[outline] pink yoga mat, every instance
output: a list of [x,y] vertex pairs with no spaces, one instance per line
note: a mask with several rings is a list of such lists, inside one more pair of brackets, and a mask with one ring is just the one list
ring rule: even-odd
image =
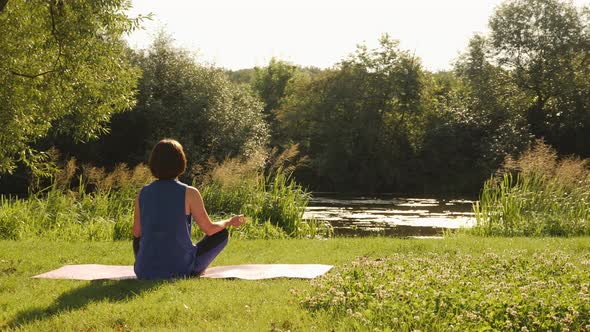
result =
[[[244,265],[237,265],[210,267],[200,276],[204,278],[234,278],[252,280],[279,278],[283,277],[288,278],[299,278],[312,279],[322,275],[329,271],[333,266],[329,265],[315,264],[246,264]],[[136,279],[136,276],[133,270],[133,266],[86,264],[80,265],[67,265],[49,272],[34,276],[31,278],[60,279],[89,280],[113,280]]]

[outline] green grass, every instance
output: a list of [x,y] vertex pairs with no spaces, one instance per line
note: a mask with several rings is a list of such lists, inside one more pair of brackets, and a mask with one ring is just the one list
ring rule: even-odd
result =
[[486,236],[590,236],[590,160],[581,160],[574,157],[558,158],[557,152],[538,140],[530,149],[525,151],[516,161],[508,157],[499,173],[484,184],[479,200],[474,207],[477,223],[470,231],[475,234]]
[[[133,203],[137,194],[143,185],[152,181],[144,166],[139,166],[131,171],[122,166],[110,175],[99,169],[89,168],[87,177],[80,175],[74,186],[69,183],[73,180],[63,181],[53,180],[50,186],[25,198],[15,198],[0,196],[0,239],[18,240],[36,238],[46,240],[85,241],[127,240],[132,238]],[[331,226],[315,221],[303,221],[302,217],[310,196],[294,181],[279,170],[271,176],[265,177],[255,172],[247,181],[235,181],[237,185],[227,186],[215,181],[203,185],[201,189],[208,212],[216,220],[228,217],[233,214],[245,214],[250,222],[235,233],[236,238],[310,238],[331,236]]]
[[[414,240],[379,238],[313,240],[303,239],[275,240],[233,240],[213,265],[251,263],[320,263],[337,265],[326,277],[315,281],[281,279],[257,281],[194,279],[158,282],[132,281],[91,282],[60,280],[36,280],[28,277],[67,264],[97,263],[102,264],[133,264],[130,241],[80,243],[40,241],[0,241],[0,328],[31,330],[141,330],[148,329],[277,331],[282,330],[349,330],[354,328],[383,327],[379,322],[393,326],[430,330],[447,325],[462,314],[473,313],[476,299],[486,298],[500,308],[515,310],[520,316],[525,314],[514,300],[519,298],[523,285],[543,281],[557,291],[530,291],[525,302],[533,304],[542,301],[557,311],[552,315],[564,320],[571,306],[581,314],[587,313],[590,282],[590,238],[483,238],[461,236],[442,239]],[[360,272],[369,274],[380,271],[386,280],[402,293],[412,292],[416,296],[407,296],[396,306],[397,297],[391,298],[386,317],[354,309],[351,314],[339,301],[329,307],[311,305],[310,298],[315,297],[318,303],[331,294],[322,288],[334,283],[338,276],[351,275],[353,262],[373,261],[383,257],[381,269],[363,268]],[[453,309],[434,321],[425,319],[433,314],[432,289],[438,285],[440,294],[447,294],[448,307]],[[356,281],[360,287],[373,287],[379,280],[376,273],[372,278],[364,277]],[[362,306],[361,296],[377,299],[376,295],[366,292],[349,303]],[[507,282],[493,296],[489,296],[489,286]],[[382,317],[397,318],[396,325]],[[453,278],[435,274],[443,270]],[[497,257],[499,264],[491,264],[492,257]],[[583,330],[590,327],[575,325]],[[412,325],[403,324],[411,320]]]
[[[332,230],[328,224],[315,221],[303,221],[303,215],[308,204],[311,194],[307,192],[287,174],[280,169],[267,176],[256,173],[248,175],[238,181],[225,173],[223,179],[213,179],[203,186],[201,191],[207,210],[220,215],[245,214],[255,227],[246,227],[243,231],[246,238],[300,238],[304,237],[313,238],[317,236],[331,236]],[[263,233],[258,234],[262,229]]]
[[0,197],[0,239],[15,239],[32,238],[74,240],[115,240],[130,239],[133,216],[133,196],[125,197],[117,191],[88,193],[54,189],[23,199],[11,199],[4,197]]
[[495,236],[570,236],[590,235],[590,181],[590,177],[582,179],[574,185],[569,185],[559,178],[549,178],[533,174],[520,173],[514,176],[508,172],[498,179],[490,179],[485,183],[479,200],[474,207],[476,219],[476,226],[470,231],[478,235]]

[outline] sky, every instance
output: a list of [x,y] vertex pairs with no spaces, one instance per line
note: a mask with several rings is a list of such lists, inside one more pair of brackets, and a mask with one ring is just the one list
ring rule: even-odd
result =
[[[144,22],[143,29],[132,33],[127,39],[133,48],[145,48],[149,46],[154,35],[161,30],[168,32],[175,40],[177,46],[195,51],[199,61],[234,70],[266,65],[272,56],[300,65],[326,68],[332,66],[354,51],[359,43],[363,43],[371,47],[377,46],[379,37],[384,33],[400,41],[400,47],[413,53],[421,59],[425,68],[433,71],[449,69],[460,53],[466,49],[469,39],[476,33],[487,33],[487,21],[502,0],[364,0],[360,1],[340,0],[171,0],[162,1],[149,0],[132,0],[133,7],[128,13],[131,17],[152,13],[154,19]],[[574,0],[575,5],[589,5],[590,0]]]

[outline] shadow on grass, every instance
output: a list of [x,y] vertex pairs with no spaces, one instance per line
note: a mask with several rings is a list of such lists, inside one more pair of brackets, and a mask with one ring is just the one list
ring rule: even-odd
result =
[[0,326],[0,330],[16,328],[34,321],[46,320],[61,313],[83,308],[90,303],[103,301],[116,302],[131,299],[141,294],[162,284],[169,283],[172,281],[144,281],[132,280],[110,281],[106,280],[104,281],[94,281],[87,285],[67,291],[61,295],[49,306],[45,308],[34,308],[25,310],[20,312],[11,320],[7,322],[4,326]]

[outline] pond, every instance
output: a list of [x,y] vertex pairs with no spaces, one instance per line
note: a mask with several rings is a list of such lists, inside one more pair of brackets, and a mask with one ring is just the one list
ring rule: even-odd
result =
[[472,206],[475,201],[467,199],[427,198],[415,198],[392,195],[366,196],[349,196],[331,193],[314,193],[304,214],[303,219],[314,219],[328,222],[333,226],[335,235],[340,236],[366,236],[370,235],[427,237],[438,236],[442,235],[445,230],[472,226],[475,222]]

